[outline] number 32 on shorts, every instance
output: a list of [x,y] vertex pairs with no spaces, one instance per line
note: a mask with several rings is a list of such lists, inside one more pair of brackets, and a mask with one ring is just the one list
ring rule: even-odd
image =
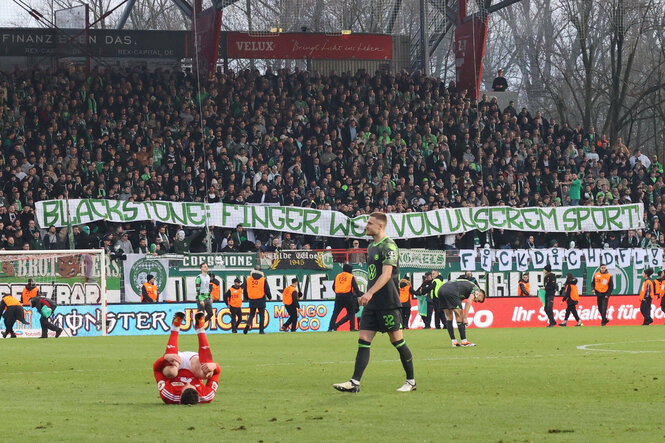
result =
[[386,327],[390,327],[395,325],[394,315],[383,315],[384,323]]

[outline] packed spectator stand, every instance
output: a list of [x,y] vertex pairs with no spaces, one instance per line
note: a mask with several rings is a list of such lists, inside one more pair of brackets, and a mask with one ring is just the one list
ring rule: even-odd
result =
[[[352,216],[374,212],[416,212],[448,207],[506,205],[513,207],[645,203],[645,231],[542,235],[498,230],[397,241],[400,247],[426,247],[434,249],[468,249],[481,244],[496,248],[539,248],[552,246],[603,247],[664,247],[663,169],[656,157],[649,157],[618,140],[613,144],[592,128],[574,127],[525,108],[500,108],[495,99],[471,100],[453,84],[415,74],[349,73],[327,76],[296,70],[227,72],[197,88],[195,77],[179,71],[97,68],[88,75],[78,68],[54,71],[39,69],[0,74],[0,245],[2,249],[59,249],[69,245],[67,228],[37,227],[34,220],[34,201],[63,198],[94,198],[140,201],[153,200],[280,204],[330,209]],[[255,231],[255,242],[242,229],[192,229],[147,223],[119,224],[101,222],[72,227],[75,248],[103,247],[131,252],[172,252],[205,252],[209,242],[213,251],[345,248],[365,246],[364,240],[353,246],[353,239],[313,237]]]

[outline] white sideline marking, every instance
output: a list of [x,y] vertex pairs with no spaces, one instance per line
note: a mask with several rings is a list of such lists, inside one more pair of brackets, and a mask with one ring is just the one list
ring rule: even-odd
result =
[[[613,352],[634,354],[647,353],[661,353],[664,351],[654,350],[644,350],[640,351],[638,350],[620,350],[612,349],[592,348],[598,346],[605,346],[612,345],[630,343],[634,342],[612,342],[610,343],[606,343],[588,344],[577,346],[578,350],[588,351],[607,352]],[[643,342],[664,342],[663,338],[658,340],[644,340]]]

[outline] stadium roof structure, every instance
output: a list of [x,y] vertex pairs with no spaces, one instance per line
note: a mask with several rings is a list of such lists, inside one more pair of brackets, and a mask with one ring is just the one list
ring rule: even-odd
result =
[[[192,20],[194,13],[194,8],[189,0],[171,0],[173,4],[177,7],[186,18]],[[129,0],[126,4],[116,28],[117,29],[123,29],[130,14],[137,0]],[[216,10],[221,10],[230,5],[237,2],[239,0],[213,0],[212,4],[212,8]]]

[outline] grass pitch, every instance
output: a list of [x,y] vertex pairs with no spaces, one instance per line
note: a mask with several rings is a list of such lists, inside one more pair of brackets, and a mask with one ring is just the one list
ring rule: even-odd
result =
[[[214,358],[223,366],[217,398],[211,404],[186,407],[164,405],[159,398],[150,366],[163,351],[168,336],[1,340],[0,383],[4,404],[1,428],[4,441],[181,441],[185,439],[252,442],[335,441],[530,441],[662,441],[665,437],[662,409],[665,398],[665,375],[662,370],[665,354],[665,326],[605,327],[469,330],[469,338],[480,346],[452,349],[446,331],[428,330],[405,331],[406,340],[413,352],[418,390],[410,393],[395,392],[405,379],[397,353],[382,334],[373,342],[370,362],[358,394],[338,393],[331,385],[351,377],[358,334],[346,332],[249,335],[209,335]],[[196,350],[196,336],[180,335],[180,350]]]

